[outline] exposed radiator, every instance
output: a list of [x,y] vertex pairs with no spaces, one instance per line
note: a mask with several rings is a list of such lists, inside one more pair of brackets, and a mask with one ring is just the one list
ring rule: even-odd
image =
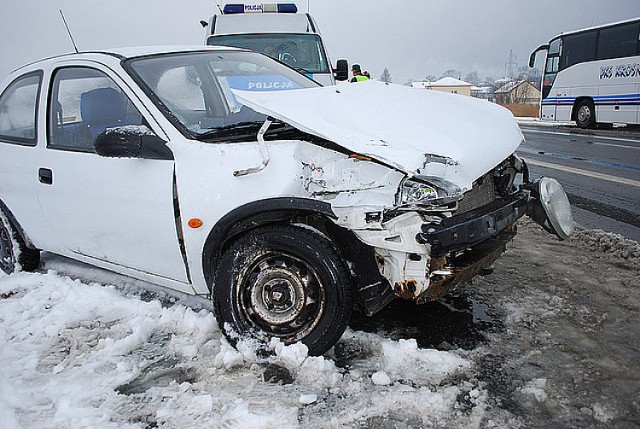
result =
[[463,198],[459,203],[459,207],[456,213],[463,213],[485,205],[493,201],[496,197],[496,195],[493,177],[493,171],[491,171],[482,178],[474,183],[472,190],[465,193]]

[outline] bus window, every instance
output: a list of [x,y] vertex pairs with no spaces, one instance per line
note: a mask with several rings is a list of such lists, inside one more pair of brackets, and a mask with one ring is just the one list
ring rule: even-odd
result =
[[557,55],[560,53],[561,39],[558,38],[550,42],[548,52],[548,56]]
[[560,64],[560,68],[563,69],[579,63],[593,60],[595,56],[595,51],[597,31],[589,31],[587,32],[565,36],[563,41],[562,52]]
[[636,55],[638,48],[638,44],[640,25],[639,23],[629,23],[631,24],[622,25],[614,27],[601,29],[599,38],[597,59],[609,59]]
[[545,73],[554,73],[558,71],[559,59],[559,57],[548,57],[547,60],[546,66]]

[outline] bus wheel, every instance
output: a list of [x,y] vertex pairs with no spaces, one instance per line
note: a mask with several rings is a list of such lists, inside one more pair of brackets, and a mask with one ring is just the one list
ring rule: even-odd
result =
[[589,100],[583,100],[577,107],[576,114],[575,118],[577,126],[584,129],[587,128],[593,128],[596,122],[595,119],[595,110],[593,102]]

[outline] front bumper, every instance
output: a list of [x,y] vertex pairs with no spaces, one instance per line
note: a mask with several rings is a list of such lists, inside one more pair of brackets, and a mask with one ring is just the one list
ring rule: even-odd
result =
[[430,247],[429,265],[426,269],[425,281],[420,288],[416,281],[408,280],[394,285],[395,295],[422,303],[440,298],[461,283],[467,282],[491,266],[506,249],[506,245],[516,234],[515,222],[526,213],[531,203],[529,191],[521,191],[505,198],[496,200],[482,207],[443,220],[439,225],[425,224],[421,226],[422,232],[415,237],[417,241]]
[[[524,184],[519,191],[506,197],[497,199],[481,207],[427,224],[417,212],[409,212],[383,223],[381,229],[375,231],[367,230],[355,231],[362,241],[373,247],[380,275],[390,283],[396,296],[417,301],[419,303],[437,299],[447,293],[457,285],[468,281],[491,266],[506,249],[506,245],[516,235],[516,221],[526,214],[562,239],[570,234],[568,227],[572,222],[571,210],[561,185],[542,180],[538,182]],[[562,234],[550,227],[555,223],[564,225],[566,229]],[[540,192],[541,184],[552,190],[546,195]]]
[[483,207],[455,216],[446,219],[439,225],[426,224],[422,226],[422,233],[418,234],[417,241],[431,245],[431,256],[435,257],[462,250],[472,247],[494,236],[515,222],[526,213],[529,202],[529,193],[524,190],[518,193],[495,201]]

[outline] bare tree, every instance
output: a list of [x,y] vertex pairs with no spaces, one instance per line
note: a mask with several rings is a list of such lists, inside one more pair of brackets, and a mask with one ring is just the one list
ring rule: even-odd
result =
[[512,99],[513,103],[518,104],[525,104],[535,102],[537,102],[537,89],[533,85],[533,84],[526,80],[523,80],[513,89],[512,94]]
[[491,87],[495,87],[495,79],[489,76],[488,76],[479,84],[482,86]]
[[512,104],[531,104],[537,102],[538,93],[536,88],[529,82],[525,80],[516,81],[507,83],[502,87],[496,95],[496,98],[499,103],[507,105]]
[[472,71],[465,76],[464,80],[469,83],[473,85],[478,86],[480,83],[480,79],[478,74],[477,71]]
[[386,68],[384,68],[383,72],[379,79],[381,82],[390,83],[392,82],[392,79],[388,69]]
[[441,77],[452,77],[457,79],[461,79],[461,72],[455,69],[449,69],[444,72]]

